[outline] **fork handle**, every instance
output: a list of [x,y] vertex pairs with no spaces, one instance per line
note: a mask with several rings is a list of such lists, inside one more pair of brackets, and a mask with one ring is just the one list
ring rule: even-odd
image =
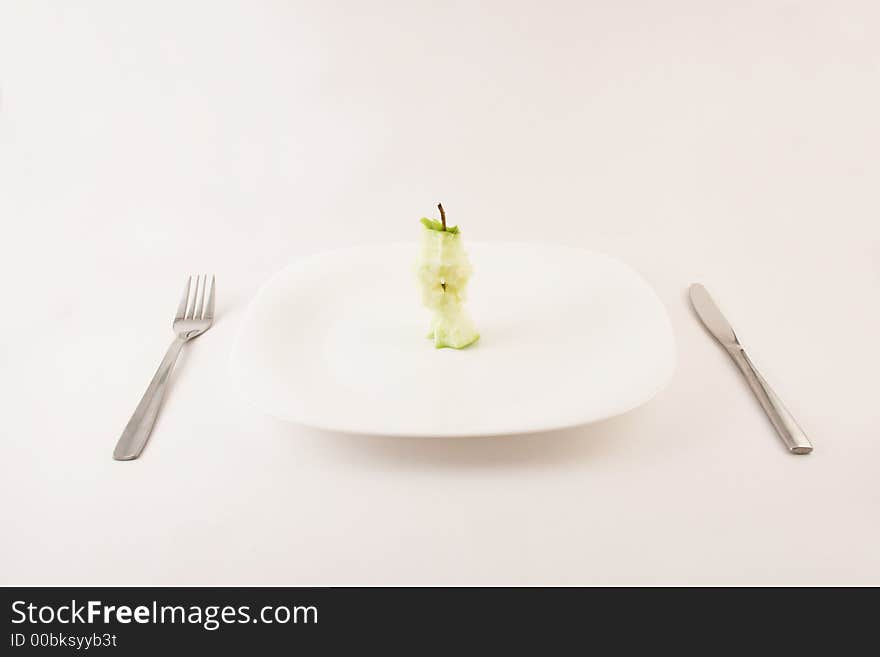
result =
[[178,337],[172,342],[145,393],[124,430],[113,452],[113,458],[117,460],[130,460],[137,459],[142,452],[150,436],[161,406],[169,378],[185,340]]

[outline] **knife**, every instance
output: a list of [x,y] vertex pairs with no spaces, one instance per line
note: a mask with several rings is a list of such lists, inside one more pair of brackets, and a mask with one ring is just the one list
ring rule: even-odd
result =
[[723,315],[705,288],[699,284],[692,284],[689,289],[690,300],[696,313],[709,332],[722,345],[741,371],[771,422],[788,449],[793,454],[809,454],[814,449],[803,431],[758,371],[740,343],[731,325]]

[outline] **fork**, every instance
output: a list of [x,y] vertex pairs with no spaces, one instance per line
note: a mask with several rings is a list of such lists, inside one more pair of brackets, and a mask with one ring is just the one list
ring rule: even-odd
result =
[[113,452],[113,458],[117,460],[133,460],[140,456],[149,438],[158,415],[173,367],[184,344],[207,331],[212,325],[214,316],[215,294],[215,277],[211,275],[210,288],[207,304],[204,303],[206,290],[208,286],[208,275],[188,278],[173,324],[175,337],[145,393],[124,430]]

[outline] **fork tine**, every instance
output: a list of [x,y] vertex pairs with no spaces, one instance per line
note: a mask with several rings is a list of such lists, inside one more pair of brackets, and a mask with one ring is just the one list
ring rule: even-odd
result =
[[194,318],[194,312],[198,294],[199,284],[199,276],[197,275],[193,277],[193,281],[191,299],[186,315],[185,314],[185,319],[190,320]]
[[199,280],[201,281],[201,287],[197,299],[197,303],[194,312],[194,319],[201,319],[204,305],[205,291],[207,284],[207,275],[199,276]]
[[183,319],[185,316],[187,308],[192,278],[190,275],[187,279],[183,294],[176,314],[175,319]]
[[187,319],[198,319],[201,312],[198,308],[201,304],[201,298],[199,295],[204,294],[205,290],[204,285],[201,285],[202,279],[201,275],[196,274],[196,282],[193,288],[193,304],[186,316]]
[[207,305],[205,309],[204,318],[212,321],[214,315],[215,295],[215,277],[216,276],[212,275],[210,293]]

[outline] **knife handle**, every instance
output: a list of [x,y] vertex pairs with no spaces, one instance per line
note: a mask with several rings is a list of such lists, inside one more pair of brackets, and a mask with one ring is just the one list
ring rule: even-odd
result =
[[758,371],[744,350],[740,345],[732,345],[727,348],[728,352],[741,371],[775,429],[791,453],[796,454],[809,454],[813,449],[812,445],[795,420]]

